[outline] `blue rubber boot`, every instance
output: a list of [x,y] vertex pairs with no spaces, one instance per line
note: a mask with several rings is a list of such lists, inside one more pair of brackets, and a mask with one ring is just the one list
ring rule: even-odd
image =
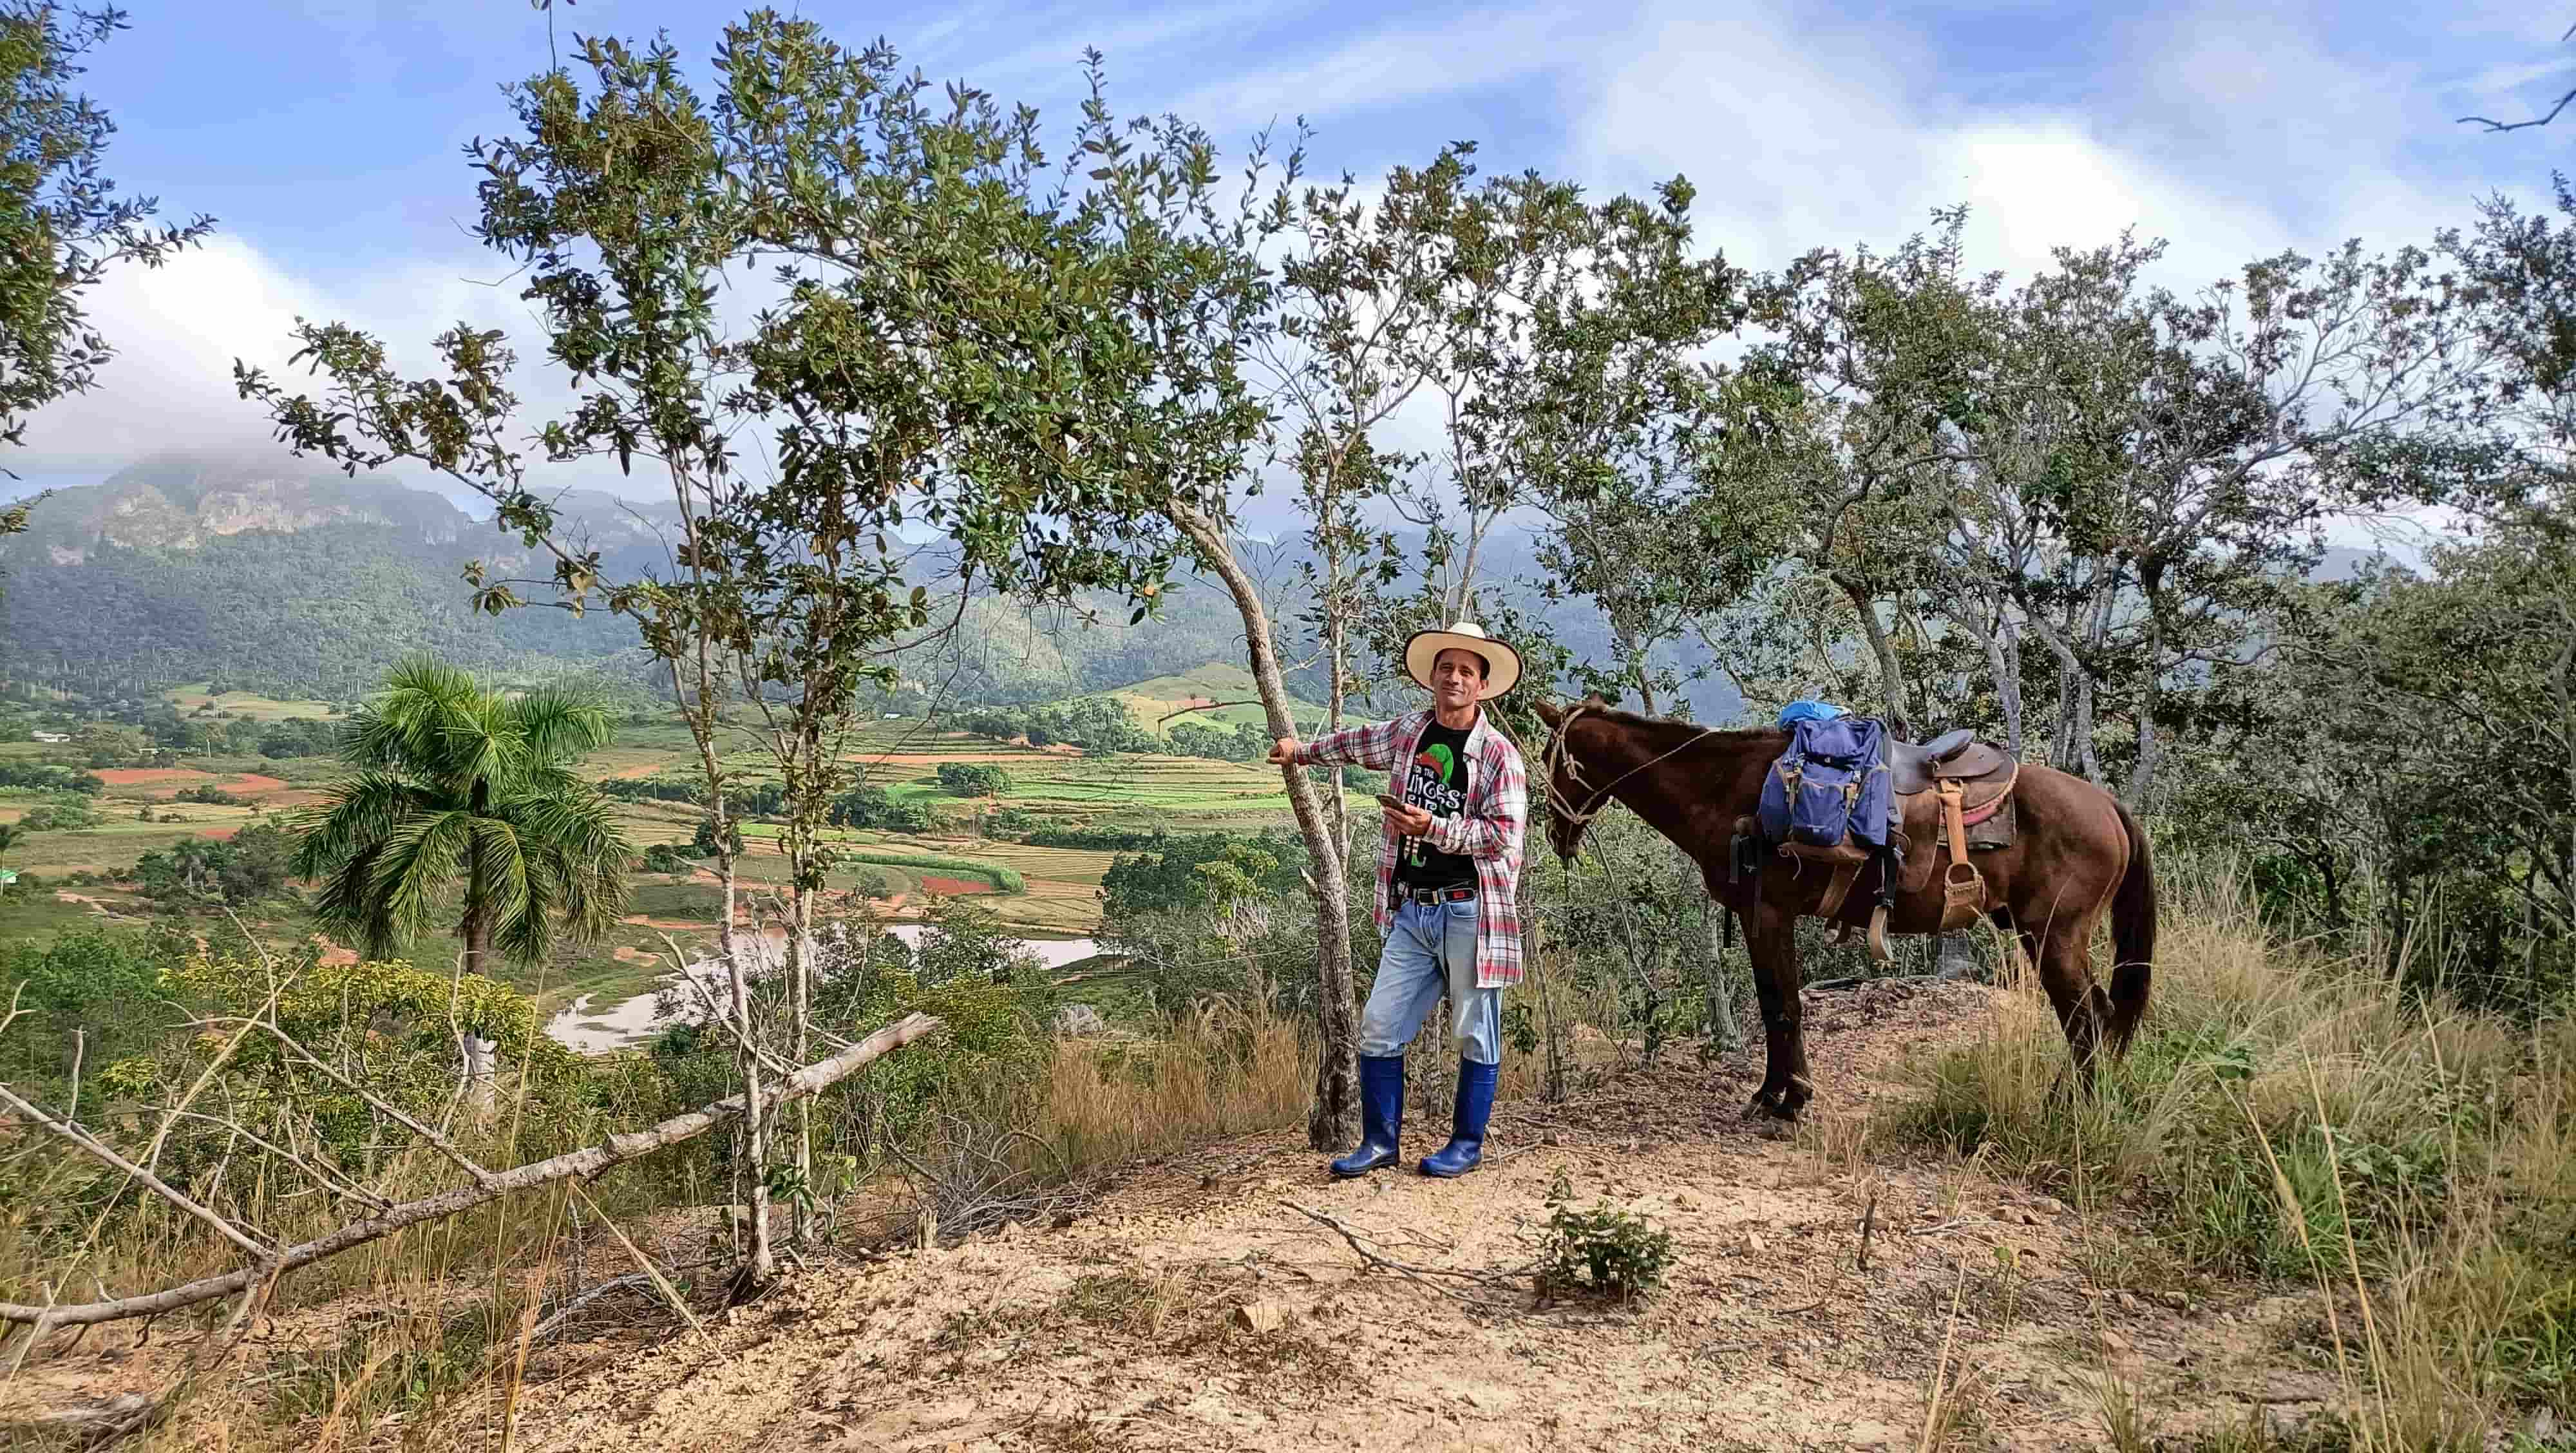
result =
[[1423,1174],[1438,1177],[1455,1177],[1471,1171],[1481,1162],[1486,1126],[1497,1088],[1499,1065],[1461,1062],[1452,1137],[1448,1145],[1426,1157],[1421,1164]]
[[1403,1055],[1387,1057],[1359,1056],[1358,1061],[1363,1136],[1360,1147],[1330,1164],[1332,1175],[1342,1178],[1356,1177],[1397,1162],[1405,1083]]

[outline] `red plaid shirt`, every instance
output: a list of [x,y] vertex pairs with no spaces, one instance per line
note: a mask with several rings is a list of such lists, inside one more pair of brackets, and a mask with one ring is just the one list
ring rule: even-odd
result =
[[[1466,743],[1466,753],[1475,764],[1464,809],[1455,818],[1435,818],[1429,841],[1444,851],[1473,858],[1479,880],[1477,987],[1494,988],[1520,983],[1524,975],[1524,953],[1517,898],[1527,815],[1527,783],[1522,756],[1511,742],[1492,728],[1482,712]],[[1300,763],[1355,766],[1384,772],[1413,757],[1433,715],[1422,710],[1383,724],[1347,728],[1301,746]],[[1391,886],[1400,848],[1400,836],[1390,829],[1384,833],[1377,865],[1376,923],[1383,932],[1392,925]]]

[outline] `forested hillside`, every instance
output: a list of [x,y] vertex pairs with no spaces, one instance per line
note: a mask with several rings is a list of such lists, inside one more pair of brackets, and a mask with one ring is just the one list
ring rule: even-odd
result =
[[[461,570],[472,559],[504,572],[543,573],[522,545],[427,489],[290,458],[171,455],[140,461],[100,485],[61,490],[35,506],[27,533],[0,539],[0,682],[129,695],[200,681],[282,697],[357,700],[402,656],[423,650],[508,680],[606,668],[651,687],[631,622],[606,612],[509,611],[495,617],[473,613]],[[1105,598],[1085,609],[978,596],[951,631],[903,661],[904,685],[877,705],[916,711],[938,705],[1025,704],[1119,688],[1242,656],[1240,617],[1219,587],[1188,580],[1142,623]],[[1501,531],[1488,545],[1485,598],[1544,618],[1577,660],[1611,660],[1609,629],[1588,602],[1547,603],[1530,584],[1540,565],[1526,538]],[[622,574],[667,562],[653,503],[575,490],[558,502]],[[1294,691],[1314,703],[1330,694],[1305,626],[1300,549],[1282,548],[1268,568]],[[1725,720],[1739,700],[1722,678],[1697,674],[1708,654],[1693,642],[1658,656],[1688,683],[1684,695],[1699,720]]]
[[[484,558],[506,569],[524,567],[526,551],[432,492],[285,458],[231,459],[173,455],[136,463],[101,485],[62,490],[34,505],[26,533],[0,541],[0,677],[52,687],[142,689],[202,679],[281,696],[355,699],[405,653],[428,650],[487,671],[518,675],[639,657],[627,621],[557,611],[513,612],[495,619],[472,614],[460,572],[467,559]],[[564,502],[603,547],[633,560],[662,548],[621,502],[597,495],[571,495]]]

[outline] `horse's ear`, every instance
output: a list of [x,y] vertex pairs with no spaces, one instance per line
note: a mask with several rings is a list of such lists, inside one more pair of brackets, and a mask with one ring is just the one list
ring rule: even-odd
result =
[[1552,729],[1558,727],[1563,719],[1563,712],[1542,699],[1533,699],[1532,706],[1539,719]]

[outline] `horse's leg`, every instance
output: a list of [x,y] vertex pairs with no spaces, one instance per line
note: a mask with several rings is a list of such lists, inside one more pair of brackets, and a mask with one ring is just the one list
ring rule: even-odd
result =
[[1813,1095],[1803,1046],[1800,972],[1795,939],[1796,916],[1763,903],[1745,918],[1747,947],[1762,1012],[1766,1047],[1766,1074],[1747,1111],[1793,1121]]
[[2069,1043],[2076,1082],[2088,1091],[2093,1083],[2096,1059],[2110,1012],[2107,994],[2091,977],[2088,947],[2093,923],[2090,915],[2053,916],[2038,934],[2025,928],[2020,935],[2024,949],[2041,976],[2042,983]]

